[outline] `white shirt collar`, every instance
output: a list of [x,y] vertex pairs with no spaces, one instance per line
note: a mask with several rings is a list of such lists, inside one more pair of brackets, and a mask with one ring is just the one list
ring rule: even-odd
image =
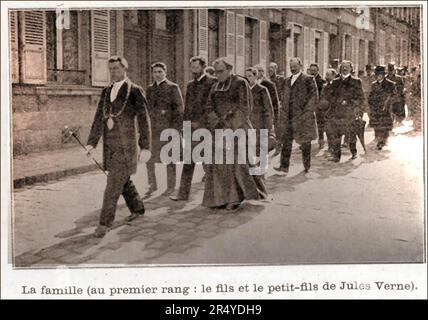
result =
[[204,72],[197,80],[198,82],[202,80],[206,75]]
[[348,78],[351,74],[349,73],[346,75],[341,74],[341,78],[344,79]]
[[296,78],[301,75],[299,74],[302,74],[302,71],[300,71],[297,73],[292,75],[292,78]]
[[165,78],[159,82],[155,81],[158,86],[162,83],[166,81],[168,79]]
[[117,81],[113,83],[113,87],[120,88],[123,84],[124,83],[127,81],[127,76],[125,76],[123,80]]
[[256,82],[252,85],[250,85],[250,89],[252,89],[256,86],[257,82]]

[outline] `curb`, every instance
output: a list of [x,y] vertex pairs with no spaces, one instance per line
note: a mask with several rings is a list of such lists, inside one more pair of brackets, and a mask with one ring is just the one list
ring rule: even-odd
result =
[[13,185],[14,189],[22,188],[25,186],[31,185],[42,182],[47,182],[53,180],[58,180],[65,177],[88,172],[98,169],[98,165],[94,164],[93,165],[89,165],[73,168],[56,171],[45,173],[19,178],[13,180]]

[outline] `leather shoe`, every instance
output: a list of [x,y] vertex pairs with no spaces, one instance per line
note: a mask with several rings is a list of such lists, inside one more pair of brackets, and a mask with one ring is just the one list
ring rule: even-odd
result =
[[335,162],[340,162],[340,159],[333,157],[332,157],[328,159],[328,161]]
[[131,215],[126,218],[126,221],[129,222],[134,220],[139,217],[139,216],[144,215],[145,211],[143,208],[142,210],[141,210],[137,212],[132,212]]
[[241,203],[237,202],[233,202],[235,203],[231,203],[227,204],[225,209],[229,211],[238,209],[238,207],[239,207]]
[[349,159],[354,160],[357,158],[357,154],[352,154],[351,158]]
[[288,171],[288,168],[282,167],[274,167],[274,170],[282,172],[288,173],[289,169]]
[[100,238],[104,237],[109,229],[108,227],[103,225],[99,225],[95,231],[94,234],[95,237]]
[[174,201],[184,201],[189,199],[178,195],[171,195],[169,198]]
[[170,195],[174,192],[175,188],[174,187],[171,187],[167,188],[163,194],[166,195]]

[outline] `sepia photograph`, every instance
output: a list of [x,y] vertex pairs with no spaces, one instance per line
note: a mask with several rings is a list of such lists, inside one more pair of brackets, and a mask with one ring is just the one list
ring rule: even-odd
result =
[[6,82],[9,105],[2,104],[2,120],[9,128],[7,143],[2,128],[2,161],[8,154],[9,180],[2,174],[2,198],[9,201],[8,211],[2,210],[2,224],[6,231],[7,262],[13,270],[98,267],[263,266],[371,264],[426,264],[425,138],[424,61],[424,7],[421,2],[370,2],[310,4],[260,3],[231,5],[226,2],[125,2],[67,2],[8,2],[7,21],[2,21],[2,38],[7,38],[6,61],[2,60],[2,82]]

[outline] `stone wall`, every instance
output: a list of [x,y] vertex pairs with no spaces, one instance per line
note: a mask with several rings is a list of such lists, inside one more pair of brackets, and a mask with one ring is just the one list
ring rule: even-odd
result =
[[79,129],[79,134],[83,143],[86,143],[98,100],[100,89],[93,88],[81,89],[47,88],[29,86],[27,87],[15,87],[13,91],[12,100],[12,129],[13,151],[14,156],[40,151],[52,150],[77,145],[73,138],[68,141],[63,138],[63,130],[65,126]]

